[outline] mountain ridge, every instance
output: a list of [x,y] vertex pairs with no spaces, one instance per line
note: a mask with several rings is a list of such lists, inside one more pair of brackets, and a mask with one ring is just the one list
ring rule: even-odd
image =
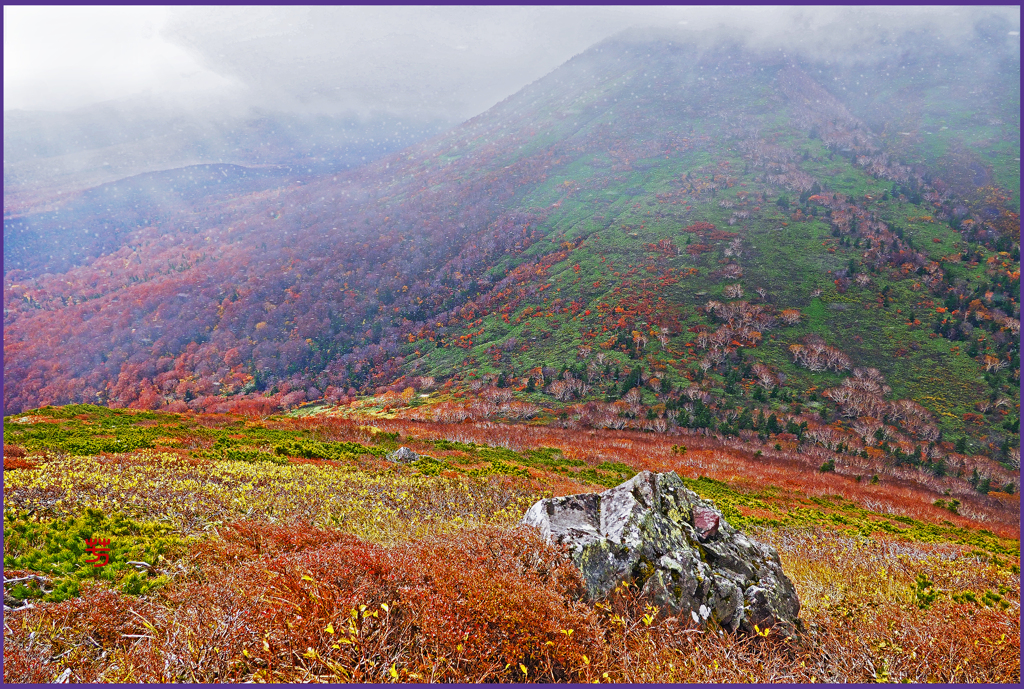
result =
[[[133,229],[124,246],[64,275],[70,290],[5,267],[5,378],[8,409],[76,401],[165,408],[216,409],[265,398],[284,406],[321,398],[336,402],[391,388],[417,387],[416,379],[501,382],[529,402],[610,403],[637,387],[643,409],[677,405],[683,387],[697,385],[724,405],[749,404],[758,380],[766,394],[799,384],[830,390],[842,382],[839,368],[815,370],[788,347],[831,346],[814,340],[843,329],[851,369],[880,367],[900,394],[924,402],[943,436],[964,438],[976,449],[1006,457],[984,443],[1010,440],[996,414],[1020,366],[1013,323],[1019,310],[1019,245],[1012,234],[1020,190],[972,183],[1008,179],[998,137],[984,157],[911,145],[892,130],[901,117],[888,114],[872,129],[792,57],[756,55],[736,45],[698,45],[633,33],[605,41],[454,130],[354,171],[212,203],[175,237],[154,227]],[[878,327],[910,335],[924,328],[976,350],[969,360],[914,335],[901,347],[874,338]],[[952,365],[964,399],[928,401],[935,362]],[[27,334],[52,329],[67,335],[49,357],[32,353]],[[756,322],[791,318],[797,313],[782,342]],[[725,326],[741,334],[708,349],[697,344]],[[957,80],[930,71],[905,82],[912,85]],[[584,371],[600,351],[608,362],[595,379]],[[993,322],[1004,341],[976,339]],[[901,163],[900,153],[921,149],[920,163]],[[730,428],[728,410],[714,404],[713,417]],[[945,306],[921,307],[924,288]],[[667,408],[654,413],[668,429],[676,423]],[[113,319],[123,296],[137,306]],[[650,387],[652,365],[669,389]],[[904,308],[918,317],[905,322],[888,316]],[[844,83],[845,67],[833,66],[834,83]],[[785,280],[787,272],[807,284],[799,289]],[[1014,131],[1006,116],[995,132]],[[866,298],[877,283],[881,301]]]

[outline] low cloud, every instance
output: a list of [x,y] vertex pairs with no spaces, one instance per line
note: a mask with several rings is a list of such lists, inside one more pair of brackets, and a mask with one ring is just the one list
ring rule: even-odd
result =
[[4,110],[65,110],[140,95],[170,98],[183,103],[231,94],[236,98],[243,89],[241,84],[200,64],[193,52],[165,37],[162,32],[170,15],[170,8],[142,7],[17,7],[4,7]]
[[184,7],[162,8],[5,8],[5,107],[59,109],[145,92],[184,105],[326,114],[349,113],[458,121],[478,114],[599,41],[631,27],[653,27],[703,37],[723,35],[744,41],[749,47],[837,61],[870,61],[899,49],[899,36],[908,31],[958,45],[978,42],[981,29],[1019,49],[1019,8],[929,7],[736,7],[406,7]]

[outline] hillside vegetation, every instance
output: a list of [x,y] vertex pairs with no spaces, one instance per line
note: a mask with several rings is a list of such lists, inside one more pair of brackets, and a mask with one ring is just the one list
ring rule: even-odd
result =
[[[345,419],[175,415],[78,405],[5,418],[4,556],[6,621],[4,679],[9,682],[94,681],[615,681],[1019,681],[1019,503],[1002,494],[962,495],[961,510],[933,505],[929,488],[887,476],[877,482],[829,479],[785,455],[763,456],[736,451],[697,433],[683,435],[687,449],[651,433],[595,431],[582,435],[539,426],[448,425],[387,421],[369,425]],[[581,578],[564,553],[514,526],[535,499],[603,488],[645,469],[677,471],[690,487],[719,506],[729,521],[776,547],[800,597],[805,633],[789,639],[772,630],[753,637],[718,634],[660,614],[628,587],[606,603],[583,603]],[[110,538],[110,564],[97,569],[85,559],[85,538]],[[402,444],[421,454],[411,465],[391,464],[382,456]]]
[[[5,206],[4,341],[5,682],[593,681],[608,682],[1019,682],[1020,422],[1019,51],[993,40],[957,54],[912,34],[877,63],[828,63],[671,34],[628,32],[597,45],[459,128],[350,171],[294,177],[289,169],[200,166],[141,175],[40,205],[40,195]],[[516,524],[541,497],[605,490],[645,470],[675,472],[737,527],[777,548],[801,600],[802,633],[725,634],[659,613],[630,586],[589,604],[569,555]],[[88,564],[87,538],[110,538],[110,564]],[[419,454],[409,465],[387,459],[400,446]]]
[[[702,47],[661,39],[624,36],[595,47],[531,86],[449,133],[361,170],[265,191],[203,196],[163,217],[145,218],[108,198],[109,222],[99,222],[79,265],[65,272],[66,250],[50,266],[18,260],[5,270],[5,401],[7,410],[76,402],[170,410],[286,409],[306,401],[347,402],[359,395],[424,387],[424,380],[495,383],[522,401],[547,407],[610,403],[638,394],[632,405],[660,428],[690,425],[739,431],[758,410],[792,415],[796,424],[860,421],[864,429],[841,436],[846,447],[880,432],[906,455],[940,441],[1014,465],[1019,423],[1019,162],[1009,157],[1019,137],[1012,63],[987,71],[968,56],[952,70],[930,71],[914,49],[863,74],[746,52],[737,46]],[[882,105],[841,100],[851,79],[894,95]],[[707,397],[695,411],[683,391]]]

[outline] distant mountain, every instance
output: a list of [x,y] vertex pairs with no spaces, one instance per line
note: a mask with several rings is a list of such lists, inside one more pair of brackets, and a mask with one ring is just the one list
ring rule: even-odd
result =
[[485,393],[467,413],[507,417],[510,400],[551,409],[559,423],[666,430],[679,425],[799,441],[813,431],[823,442],[920,463],[938,442],[1012,462],[1019,417],[1019,57],[1010,50],[938,55],[925,37],[908,36],[884,62],[817,63],[683,34],[630,32],[603,42],[476,118],[445,133],[358,168],[309,177],[209,166],[134,178],[78,195],[57,206],[5,219],[5,412],[76,401],[151,408],[225,410],[249,403],[289,406],[308,400],[431,386],[431,380]]
[[153,224],[181,229],[194,229],[193,217],[198,204],[223,201],[229,198],[297,183],[296,177],[308,177],[307,171],[281,166],[250,168],[235,165],[216,164],[193,166],[139,175],[67,195],[44,211],[12,215],[5,218],[4,250],[5,270],[21,269],[31,273],[62,273],[75,266],[86,264],[123,246],[127,234],[137,228]]
[[59,196],[136,175],[201,164],[232,164],[250,167],[287,166],[307,174],[323,174],[359,166],[449,128],[450,122],[404,120],[383,114],[360,116],[352,114],[308,116],[264,110],[241,114],[229,112],[176,110],[158,102],[144,99],[126,99],[66,112],[4,111],[4,162],[5,214],[22,213],[59,200]]

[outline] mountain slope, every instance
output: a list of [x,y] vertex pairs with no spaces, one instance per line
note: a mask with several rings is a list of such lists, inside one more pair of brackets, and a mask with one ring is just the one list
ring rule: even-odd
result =
[[[994,70],[977,56],[963,55],[954,72],[924,68],[929,48],[910,41],[890,61],[864,69],[818,64],[670,35],[625,34],[581,54],[548,76],[451,132],[360,169],[278,189],[209,197],[168,223],[145,218],[119,230],[120,245],[55,277],[22,260],[5,272],[5,403],[8,413],[42,404],[93,401],[119,406],[224,410],[246,403],[288,406],[323,397],[336,402],[362,392],[430,386],[430,379],[492,389],[478,413],[507,415],[509,395],[534,406],[566,407],[565,422],[669,429],[678,424],[799,441],[811,430],[838,447],[921,458],[936,441],[959,441],[957,450],[986,453],[1011,463],[1019,414],[1019,163],[1009,153],[1019,148],[1019,57]],[[854,80],[877,100],[844,93]]]

